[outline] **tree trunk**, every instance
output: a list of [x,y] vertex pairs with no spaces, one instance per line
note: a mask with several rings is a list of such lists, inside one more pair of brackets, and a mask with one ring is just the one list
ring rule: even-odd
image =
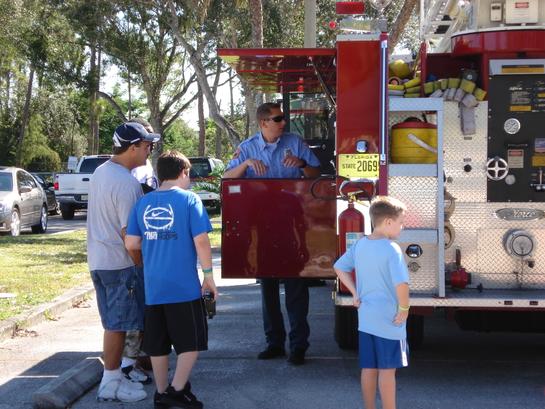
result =
[[179,28],[175,6],[172,0],[169,0],[167,4],[171,13],[170,24],[174,34],[181,45],[188,53],[190,58],[190,62],[195,72],[197,81],[207,101],[211,119],[227,133],[230,142],[233,147],[237,147],[241,140],[240,136],[232,124],[227,121],[221,114],[213,93],[208,83],[205,69],[200,55],[196,50],[184,37],[181,33]]
[[205,143],[206,131],[205,127],[204,108],[204,101],[203,94],[200,87],[199,85],[198,94],[198,119],[199,133],[198,156],[205,156]]
[[5,76],[5,104],[4,111],[3,113],[5,118],[9,118],[9,105],[11,96],[10,92],[11,82],[11,70],[7,69]]
[[415,8],[419,2],[418,0],[405,0],[397,17],[391,28],[389,35],[388,42],[389,54],[393,54],[392,53],[395,47],[399,41],[402,35],[406,25],[410,18]]
[[256,114],[257,107],[263,103],[263,94],[255,91],[246,85],[247,86],[243,86],[243,94],[245,99],[245,103],[248,115],[248,135],[253,134],[259,130],[259,126],[257,121]]
[[129,120],[132,119],[132,103],[131,84],[131,74],[130,65],[127,65],[127,69],[128,87],[128,116]]
[[258,48],[263,48],[263,6],[261,0],[248,0],[252,35],[252,46]]
[[16,166],[22,167],[22,161],[23,145],[27,126],[29,121],[30,113],[30,104],[32,96],[32,90],[35,71],[34,67],[31,63],[30,69],[24,106],[21,127],[17,143],[16,158]]
[[[254,48],[264,48],[263,33],[263,7],[262,0],[249,0],[249,6],[250,20],[252,32],[252,38],[251,43]],[[259,130],[259,126],[256,116],[257,107],[264,102],[264,96],[262,92],[253,89],[246,84],[244,87],[244,96],[249,118],[249,133],[253,134]]]
[[222,145],[221,141],[222,137],[222,131],[220,127],[216,126],[215,139],[215,157],[217,158],[221,158],[222,152]]
[[99,149],[100,151],[100,122],[99,107],[97,103],[96,105],[96,100],[98,100],[98,94],[100,86],[100,77],[102,62],[101,57],[102,59],[102,50],[100,46],[98,46],[98,57],[96,71],[96,82],[95,105],[96,109],[95,114],[95,120],[93,132],[94,132],[94,142],[95,154],[100,154]]
[[90,48],[90,60],[89,83],[89,125],[87,141],[88,141],[87,153],[91,155],[96,153],[98,149],[95,145],[96,138],[95,138],[97,126],[96,127],[97,118],[97,95],[98,87],[97,64],[97,48],[96,44],[92,44]]

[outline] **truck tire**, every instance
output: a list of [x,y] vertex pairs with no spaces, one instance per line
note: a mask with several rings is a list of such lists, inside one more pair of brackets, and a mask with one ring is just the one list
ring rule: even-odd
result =
[[410,350],[417,350],[421,348],[423,343],[424,333],[424,315],[414,315],[410,314],[408,318],[406,326],[407,332],[407,339],[409,346]]
[[357,309],[352,307],[347,307],[335,306],[335,326],[334,330],[335,340],[340,348],[343,349],[356,350],[358,347],[358,322]]
[[73,207],[69,206],[65,206],[61,205],[61,215],[64,220],[71,220],[75,217],[74,216],[75,211]]
[[48,217],[47,205],[44,205],[41,210],[40,219],[39,223],[35,225],[32,225],[31,228],[33,233],[45,233],[47,229]]

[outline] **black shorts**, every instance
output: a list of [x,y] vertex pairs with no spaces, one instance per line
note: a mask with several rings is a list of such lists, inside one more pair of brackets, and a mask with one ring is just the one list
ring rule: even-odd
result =
[[149,356],[163,356],[169,354],[173,345],[177,355],[186,352],[207,350],[208,332],[207,322],[205,312],[204,301],[200,298],[192,301],[177,303],[153,305],[146,305],[145,314],[143,349]]

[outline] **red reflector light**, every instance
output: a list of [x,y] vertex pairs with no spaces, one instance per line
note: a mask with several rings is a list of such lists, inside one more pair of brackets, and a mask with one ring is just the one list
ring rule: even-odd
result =
[[364,14],[364,3],[361,1],[337,1],[336,4],[336,13],[340,15],[349,15]]
[[59,190],[59,184],[60,183],[56,182],[54,184],[54,190]]

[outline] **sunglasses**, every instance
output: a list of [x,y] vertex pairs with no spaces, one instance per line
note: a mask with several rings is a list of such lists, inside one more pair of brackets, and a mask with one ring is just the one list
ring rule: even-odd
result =
[[284,115],[279,115],[277,116],[265,119],[265,121],[267,121],[271,120],[277,123],[279,123],[286,119],[285,118]]

